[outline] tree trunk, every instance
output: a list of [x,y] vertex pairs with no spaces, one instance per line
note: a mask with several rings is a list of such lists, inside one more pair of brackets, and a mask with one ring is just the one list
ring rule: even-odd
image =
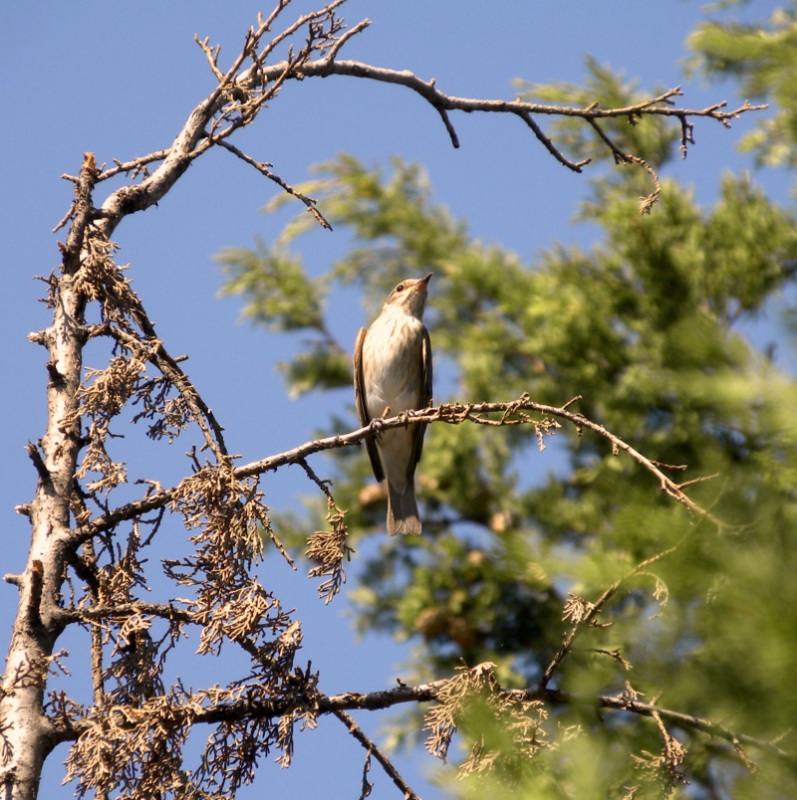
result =
[[44,758],[58,742],[55,726],[44,713],[45,689],[55,645],[63,626],[59,615],[61,590],[70,535],[70,502],[81,441],[78,411],[83,347],[85,339],[84,316],[85,297],[74,284],[91,204],[90,189],[95,168],[93,158],[88,154],[77,182],[73,225],[66,245],[62,246],[63,260],[62,276],[50,280],[50,300],[53,311],[53,326],[29,337],[49,350],[46,433],[37,445],[30,444],[27,449],[39,475],[33,503],[21,509],[31,520],[31,547],[23,574],[5,577],[19,588],[19,606],[10,643],[0,699],[0,724],[2,728],[2,778],[5,798],[31,800],[36,797]]

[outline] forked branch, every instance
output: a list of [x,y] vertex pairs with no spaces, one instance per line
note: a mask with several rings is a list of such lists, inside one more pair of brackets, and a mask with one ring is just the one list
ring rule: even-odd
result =
[[[452,112],[506,114],[520,118],[544,147],[560,163],[575,172],[581,172],[590,161],[570,159],[543,130],[539,118],[552,117],[577,118],[592,126],[618,161],[640,164],[651,174],[655,190],[644,199],[641,210],[647,213],[658,198],[658,177],[652,167],[634,153],[622,153],[603,133],[597,123],[603,119],[620,118],[635,121],[644,116],[675,118],[682,128],[681,145],[683,153],[693,141],[694,119],[712,119],[727,127],[745,113],[763,110],[767,105],[745,103],[731,110],[723,100],[700,109],[674,105],[673,98],[683,95],[679,86],[625,107],[603,107],[599,98],[582,107],[513,100],[472,98],[450,95],[440,90],[435,79],[425,80],[408,70],[397,70],[337,57],[344,46],[372,23],[366,19],[347,29],[336,11],[346,0],[335,0],[323,8],[300,17],[275,35],[272,28],[290,1],[282,0],[268,17],[259,16],[257,25],[250,29],[241,48],[225,71],[219,64],[221,48],[195,36],[217,83],[212,92],[195,107],[170,147],[129,161],[115,161],[113,168],[97,170],[97,182],[122,174],[144,176],[140,183],[127,185],[109,195],[100,212],[107,236],[125,215],[148,208],[162,198],[193,160],[215,145],[223,146],[303,202],[324,228],[329,226],[313,199],[300,195],[271,169],[271,165],[228,144],[226,140],[237,130],[253,123],[261,110],[281,91],[287,81],[314,77],[347,76],[400,86],[416,93],[438,113],[453,146],[458,149],[461,142],[450,116]],[[287,56],[278,61],[267,63],[280,46],[289,50]],[[307,38],[295,48],[290,42],[303,30]]]

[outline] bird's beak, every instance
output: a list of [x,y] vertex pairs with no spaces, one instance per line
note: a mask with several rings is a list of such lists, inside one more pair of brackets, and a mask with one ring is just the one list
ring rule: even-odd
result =
[[433,275],[431,272],[424,277],[425,278],[420,279],[420,283],[424,285],[425,286],[427,286],[429,282]]

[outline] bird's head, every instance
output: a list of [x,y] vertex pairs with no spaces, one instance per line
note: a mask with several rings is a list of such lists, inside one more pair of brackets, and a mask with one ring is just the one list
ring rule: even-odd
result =
[[412,316],[421,319],[424,311],[427,294],[427,287],[433,273],[431,273],[420,279],[406,279],[399,283],[390,293],[385,303],[385,308],[400,309]]

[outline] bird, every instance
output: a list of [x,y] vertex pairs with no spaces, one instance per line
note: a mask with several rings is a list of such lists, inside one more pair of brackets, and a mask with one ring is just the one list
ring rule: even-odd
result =
[[[356,339],[354,351],[354,380],[356,408],[361,425],[365,427],[371,420],[428,407],[432,401],[432,352],[429,334],[422,321],[431,273],[422,278],[402,280],[389,294],[378,316],[368,329],[360,328]],[[415,494],[414,475],[421,456],[426,424],[417,424],[387,430],[365,442],[375,478],[379,481],[387,480],[388,502],[386,525],[389,534],[421,534],[422,528]]]

